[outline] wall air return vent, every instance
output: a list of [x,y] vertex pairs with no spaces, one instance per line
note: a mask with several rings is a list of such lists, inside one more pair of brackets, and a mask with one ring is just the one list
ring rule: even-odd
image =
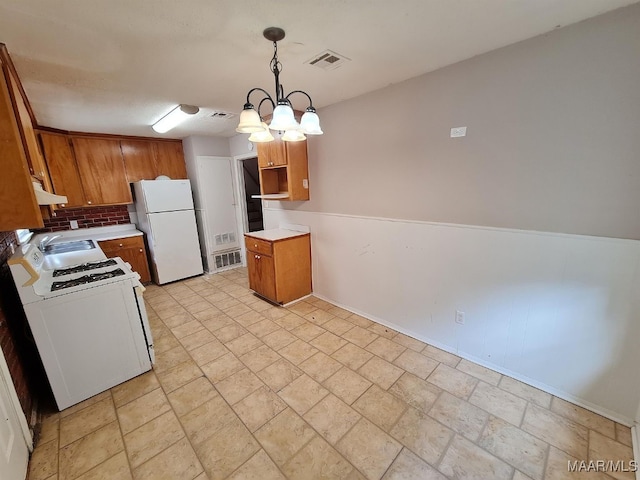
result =
[[242,261],[240,250],[233,251],[214,255],[215,271],[220,271],[235,267],[241,265]]
[[236,236],[234,232],[227,232],[229,233],[217,234],[214,237],[216,246],[217,245],[221,245],[225,244],[234,243],[236,242]]
[[315,66],[324,70],[332,70],[338,68],[351,59],[330,50],[327,50],[316,55],[305,63]]

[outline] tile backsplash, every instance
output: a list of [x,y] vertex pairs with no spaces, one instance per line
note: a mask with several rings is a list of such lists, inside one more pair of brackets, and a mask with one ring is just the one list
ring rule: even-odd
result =
[[70,220],[77,220],[79,228],[97,227],[131,223],[130,216],[126,205],[116,205],[112,206],[97,207],[57,210],[54,215],[49,219],[44,220],[44,228],[35,230],[37,233],[58,231],[70,229]]

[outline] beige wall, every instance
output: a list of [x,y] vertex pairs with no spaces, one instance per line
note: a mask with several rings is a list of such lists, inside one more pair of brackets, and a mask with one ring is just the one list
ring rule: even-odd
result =
[[[320,114],[325,135],[309,140],[311,201],[291,204],[282,201],[282,207],[288,209],[557,232],[640,239],[640,71],[640,5],[636,4],[457,64],[321,110]],[[468,136],[456,139],[449,138],[449,129],[455,126],[468,126]]]

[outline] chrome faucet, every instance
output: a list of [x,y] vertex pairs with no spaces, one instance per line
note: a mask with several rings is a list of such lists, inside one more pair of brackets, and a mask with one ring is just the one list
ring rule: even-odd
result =
[[43,252],[44,252],[47,246],[54,240],[63,236],[61,235],[55,235],[51,236],[51,237],[47,235],[40,240],[39,245],[39,249]]

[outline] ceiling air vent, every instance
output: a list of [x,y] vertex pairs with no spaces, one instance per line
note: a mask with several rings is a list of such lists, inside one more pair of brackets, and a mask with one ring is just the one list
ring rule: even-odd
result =
[[346,57],[336,53],[330,50],[327,50],[315,56],[305,63],[318,67],[324,70],[332,70],[340,67],[346,62],[351,60]]
[[219,119],[229,119],[235,117],[235,114],[233,113],[222,111],[213,111],[209,116],[210,118]]

